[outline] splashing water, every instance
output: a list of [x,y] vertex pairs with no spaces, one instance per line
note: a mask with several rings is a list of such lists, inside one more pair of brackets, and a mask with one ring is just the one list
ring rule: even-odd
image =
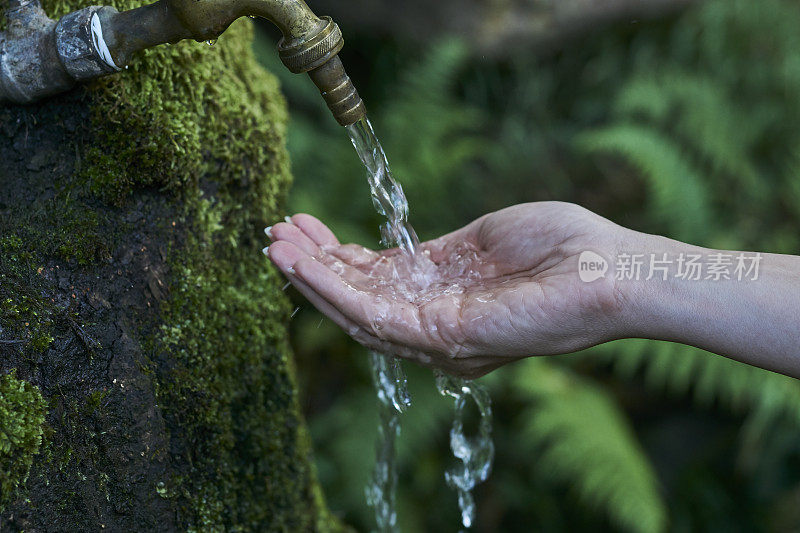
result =
[[[494,454],[494,444],[491,438],[491,401],[487,391],[474,383],[436,371],[436,385],[439,393],[455,398],[455,418],[450,433],[450,444],[453,455],[462,462],[447,471],[445,477],[447,484],[456,490],[464,527],[469,528],[473,524],[475,516],[475,505],[471,490],[478,484],[486,480],[490,472]],[[464,420],[468,397],[474,401],[480,416],[478,434],[473,438],[467,437],[464,432]]]
[[[352,143],[366,168],[374,208],[387,219],[381,228],[382,244],[387,247],[398,246],[410,260],[398,263],[403,272],[397,272],[394,289],[415,300],[434,298],[443,294],[463,291],[468,284],[476,280],[476,271],[472,266],[476,259],[473,250],[456,251],[458,260],[449,262],[460,271],[441,273],[425,253],[417,253],[419,241],[415,231],[408,222],[408,202],[399,183],[393,178],[386,156],[367,117],[346,128]],[[495,448],[491,439],[491,403],[488,393],[478,384],[437,372],[436,385],[440,393],[455,398],[455,419],[450,433],[452,453],[462,462],[445,473],[446,483],[456,490],[464,527],[470,528],[474,520],[476,510],[471,490],[489,476]],[[379,532],[388,533],[397,531],[397,518],[395,502],[397,480],[395,442],[400,433],[399,416],[411,403],[406,384],[406,377],[398,359],[372,352],[371,357],[373,378],[378,396],[380,420],[376,464],[372,480],[366,491],[368,504],[374,509]],[[467,398],[473,398],[480,416],[478,435],[473,439],[464,435],[464,420]],[[444,285],[436,283],[436,278],[448,280],[456,278],[465,283]]]

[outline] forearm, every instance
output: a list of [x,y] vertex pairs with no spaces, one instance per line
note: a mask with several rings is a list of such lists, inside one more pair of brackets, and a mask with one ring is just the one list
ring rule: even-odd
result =
[[[709,266],[715,258],[730,256],[733,261],[726,277],[703,272],[699,279],[683,279],[672,273],[664,281],[660,276],[645,280],[619,280],[619,288],[628,303],[627,336],[661,339],[691,345],[753,365],[800,378],[800,257],[775,254],[761,254],[756,270],[734,272],[735,261],[742,253],[701,248],[661,237],[639,234],[638,244],[661,259],[663,253],[674,259],[684,255],[701,255],[703,265]],[[747,252],[746,257],[752,261],[756,258],[755,253]]]

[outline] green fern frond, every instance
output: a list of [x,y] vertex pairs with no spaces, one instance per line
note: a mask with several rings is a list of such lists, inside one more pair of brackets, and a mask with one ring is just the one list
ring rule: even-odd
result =
[[783,113],[797,113],[800,109],[800,102],[790,96],[800,90],[800,68],[797,64],[797,51],[800,47],[800,34],[796,31],[800,20],[800,6],[795,2],[783,0],[718,0],[709,2],[705,7],[690,14],[689,18],[697,18],[688,23],[702,29],[694,33],[695,43],[694,50],[700,60],[699,70],[704,70],[736,90],[751,96],[760,93],[766,97],[765,89],[773,91],[771,97],[783,100],[779,107]]
[[720,184],[728,190],[727,179],[732,178],[748,197],[764,198],[767,192],[766,182],[754,166],[749,156],[755,142],[773,117],[763,113],[745,112],[728,96],[726,87],[718,81],[680,69],[668,68],[658,72],[635,76],[625,84],[616,101],[615,110],[623,119],[632,116],[642,116],[663,131],[673,130],[687,149],[696,152],[708,166],[711,175],[721,175],[726,181]]
[[395,97],[406,101],[411,100],[418,103],[425,102],[445,102],[450,103],[452,99],[452,88],[458,72],[464,65],[469,55],[469,49],[463,42],[457,39],[449,38],[440,41],[431,46],[421,61],[410,66],[401,73]]
[[649,73],[644,75],[636,76],[623,85],[623,87],[617,95],[614,105],[613,112],[623,118],[640,115],[656,123],[662,123],[668,119],[673,103],[670,98],[665,97],[665,91],[660,79]]
[[632,339],[599,345],[586,353],[613,363],[620,375],[631,378],[641,372],[649,388],[682,395],[691,394],[698,404],[706,406],[719,405],[735,413],[771,419],[786,417],[794,420],[800,429],[800,381],[713,354],[699,348],[666,342],[637,339]]
[[483,123],[485,113],[459,102],[454,96],[454,85],[456,76],[468,57],[466,47],[458,40],[445,40],[434,45],[420,62],[411,66],[401,74],[397,92],[391,103],[382,114],[382,119],[395,144],[405,149],[402,155],[425,161],[424,166],[437,170],[446,169],[450,170],[463,161],[465,153],[480,147],[480,143],[470,142],[467,151],[456,144],[459,155],[455,160],[441,157],[451,155],[453,150],[440,148],[451,138],[458,138],[463,143],[463,132],[474,130]]
[[630,124],[620,124],[580,134],[576,141],[578,148],[590,153],[612,153],[620,156],[639,171],[649,187],[649,200],[656,218],[663,224],[670,235],[683,240],[704,240],[709,234],[710,223],[709,210],[711,204],[707,183],[671,139],[649,128]]
[[627,531],[652,533],[665,530],[667,520],[666,508],[659,491],[659,483],[651,466],[622,411],[607,391],[595,384],[545,360],[531,358],[515,368],[513,376],[507,375],[517,396],[530,405],[520,413],[523,429],[521,439],[538,447],[538,463],[555,481],[568,484],[576,491],[581,500],[589,505],[603,510],[618,527]]

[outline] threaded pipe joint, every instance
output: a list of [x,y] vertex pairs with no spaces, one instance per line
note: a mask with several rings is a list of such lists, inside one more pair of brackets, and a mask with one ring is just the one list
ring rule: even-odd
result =
[[294,74],[308,72],[326,63],[335,56],[342,49],[344,42],[342,33],[337,24],[329,17],[320,17],[326,23],[322,30],[310,38],[293,45],[287,45],[284,37],[278,44],[279,56],[285,66]]
[[331,60],[312,70],[308,74],[319,90],[328,107],[340,125],[347,126],[357,122],[366,115],[366,108],[354,85],[345,70],[339,57],[335,55]]

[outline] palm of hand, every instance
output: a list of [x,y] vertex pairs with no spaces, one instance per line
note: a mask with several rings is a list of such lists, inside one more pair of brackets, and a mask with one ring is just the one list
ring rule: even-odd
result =
[[309,215],[296,215],[290,224],[277,224],[272,230],[273,243],[268,254],[307,298],[358,341],[375,350],[398,355],[466,377],[477,377],[507,362],[530,355],[562,353],[593,344],[604,335],[604,322],[597,317],[612,314],[616,305],[613,279],[601,279],[591,283],[581,282],[577,272],[578,256],[583,250],[613,247],[611,223],[575,205],[552,202],[515,206],[483,217],[460,230],[423,244],[415,260],[395,250],[377,253],[355,245],[341,245],[323,224]]

